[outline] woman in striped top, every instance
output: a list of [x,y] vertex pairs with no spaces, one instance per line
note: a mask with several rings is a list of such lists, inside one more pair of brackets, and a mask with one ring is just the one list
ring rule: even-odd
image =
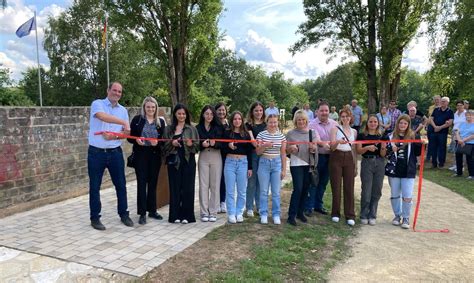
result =
[[286,137],[278,130],[278,115],[271,114],[266,118],[267,130],[260,132],[257,137],[258,146],[256,150],[258,155],[260,155],[259,165],[257,174],[260,187],[260,207],[259,211],[260,215],[260,221],[263,225],[268,223],[268,190],[271,185],[272,201],[272,215],[274,224],[278,225],[281,224],[280,213],[280,193],[281,179],[285,178],[286,168]]

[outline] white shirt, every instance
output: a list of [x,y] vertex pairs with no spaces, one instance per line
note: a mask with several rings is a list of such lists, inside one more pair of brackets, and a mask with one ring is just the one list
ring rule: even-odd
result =
[[279,109],[276,107],[270,108],[270,107],[265,110],[265,115],[268,116],[271,114],[275,114],[275,115],[279,116]]
[[466,118],[465,115],[466,111],[465,110],[459,114],[457,110],[454,114],[453,129],[454,130],[458,130],[461,123],[466,122]]

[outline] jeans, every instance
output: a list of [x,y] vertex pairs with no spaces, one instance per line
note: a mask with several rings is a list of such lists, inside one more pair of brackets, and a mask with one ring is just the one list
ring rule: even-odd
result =
[[[246,194],[246,210],[251,211],[253,210],[254,206],[254,200],[257,211],[259,207],[259,200],[260,186],[257,174],[252,174],[248,181],[247,189]],[[254,152],[252,155],[252,164],[253,172],[258,172],[258,168],[260,157]]]
[[293,182],[293,191],[291,195],[288,216],[289,219],[293,219],[298,215],[302,215],[304,210],[304,202],[307,196],[307,191],[309,186],[310,180],[309,166],[291,166],[290,170]]
[[310,186],[306,197],[305,204],[305,209],[308,210],[319,209],[323,209],[323,199],[326,188],[329,181],[329,154],[318,154],[318,163],[317,168],[319,176],[319,182],[316,187]]
[[125,173],[125,165],[123,157],[122,149],[118,147],[114,149],[110,149],[106,152],[102,149],[90,146],[88,147],[88,164],[89,186],[90,184],[89,192],[90,220],[96,220],[100,219],[101,215],[100,187],[105,169],[107,168],[111,177],[113,183],[115,187],[117,198],[117,211],[120,217],[124,217],[129,215],[128,210]]
[[[228,216],[235,216],[242,215],[244,210],[246,195],[247,180],[248,162],[246,157],[242,158],[235,158],[227,156],[225,162],[224,171],[226,190],[226,200],[227,212]],[[235,189],[237,189],[237,198],[236,200],[235,193]]]
[[431,136],[431,140],[428,145],[429,149],[431,147],[432,161],[433,166],[444,166],[444,165],[446,158],[447,137],[447,133],[441,133],[437,132],[439,133],[432,133]]
[[360,174],[361,182],[361,206],[360,219],[376,219],[377,214],[378,202],[382,195],[382,191],[384,175],[385,171],[385,163],[384,158],[380,157],[374,158],[364,158],[363,156],[361,163],[361,170]]
[[270,158],[261,157],[259,163],[258,173],[258,177],[260,184],[260,207],[259,212],[261,216],[268,216],[268,195],[269,189],[271,186],[272,202],[272,217],[280,216],[280,195],[281,177],[282,163],[280,157],[269,159]]
[[[391,190],[391,203],[393,211],[395,216],[401,216],[404,218],[409,218],[411,213],[413,188],[415,180],[414,178],[405,178],[389,177],[388,179]],[[406,199],[410,199],[410,201],[403,201]]]
[[429,146],[433,141],[432,142],[433,138],[433,134],[432,132],[428,130],[427,135],[428,140],[428,144],[426,154],[426,159],[427,161],[431,160],[432,154],[432,150],[430,146]]

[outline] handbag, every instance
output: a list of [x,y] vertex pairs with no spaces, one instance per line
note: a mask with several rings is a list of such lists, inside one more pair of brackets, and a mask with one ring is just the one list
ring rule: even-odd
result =
[[[309,155],[310,154],[309,162],[310,164],[309,168],[310,180],[310,185],[315,187],[316,186],[318,185],[319,181],[319,175],[316,164],[315,163],[315,153],[311,153],[310,151]],[[309,130],[309,141],[311,144],[312,140],[312,130]]]
[[468,156],[472,155],[473,145],[471,144],[464,144],[464,146],[459,146],[461,145],[457,144],[456,151],[456,153],[461,154],[470,155]]
[[136,162],[135,154],[132,150],[132,153],[127,158],[127,167],[134,168],[135,168]]

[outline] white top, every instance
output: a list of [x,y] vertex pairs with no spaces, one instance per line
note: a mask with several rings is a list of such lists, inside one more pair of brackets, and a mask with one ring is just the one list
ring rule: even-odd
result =
[[272,156],[278,156],[282,153],[280,152],[283,141],[284,142],[286,142],[286,137],[281,132],[277,130],[274,134],[269,133],[266,129],[258,134],[256,139],[259,141],[264,142],[270,142],[273,144],[272,147],[267,147],[263,153],[264,154]]
[[465,115],[466,111],[465,110],[459,114],[457,110],[454,114],[453,129],[454,130],[458,130],[461,123],[466,122],[466,118]]
[[298,157],[292,154],[290,156],[290,165],[291,167],[298,166],[308,166],[309,164],[305,161]]
[[[343,144],[338,144],[336,148],[336,150],[343,151],[350,151],[352,150],[351,145],[348,144],[350,143],[347,143]],[[341,131],[344,128],[339,127],[339,129],[337,129],[336,136],[336,140],[346,140],[345,136],[344,135]],[[355,139],[355,133],[354,135],[355,130],[353,129],[351,129],[351,135],[348,136],[349,140],[349,142],[353,142]],[[339,130],[340,128],[341,130]]]

